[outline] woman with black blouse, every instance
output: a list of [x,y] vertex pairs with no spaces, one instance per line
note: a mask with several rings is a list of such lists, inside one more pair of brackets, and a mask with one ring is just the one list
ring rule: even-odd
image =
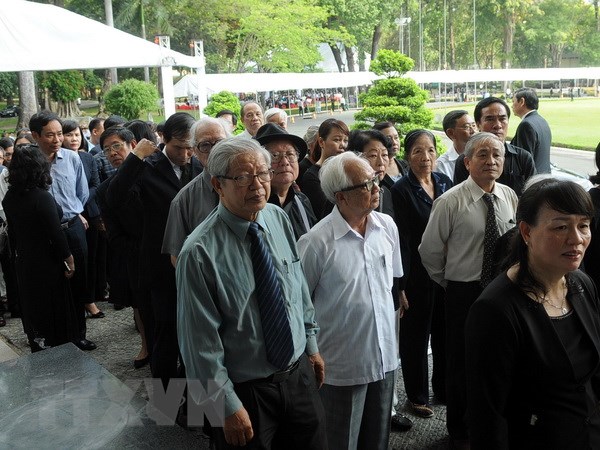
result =
[[32,352],[38,351],[69,342],[76,338],[78,329],[74,306],[68,283],[76,268],[65,236],[61,228],[62,211],[48,191],[51,180],[49,163],[37,146],[29,145],[16,148],[12,159],[8,181],[10,186],[2,203],[7,219],[11,247],[16,254],[15,263],[22,313],[22,319]]
[[428,346],[430,334],[433,360],[432,388],[437,400],[444,403],[446,394],[445,377],[445,338],[443,292],[442,288],[430,278],[421,261],[418,248],[430,215],[433,201],[452,186],[452,182],[445,174],[434,172],[436,159],[436,140],[432,133],[422,128],[407,133],[404,141],[405,157],[408,162],[409,169],[408,174],[395,183],[392,188],[393,206],[401,243],[404,272],[400,287],[405,291],[406,302],[400,323],[399,340],[401,364],[406,393],[414,414],[424,418],[432,417],[434,413],[429,400]]
[[591,239],[590,223],[594,210],[590,197],[578,184],[567,180],[545,179],[529,186],[520,198],[516,215],[519,230],[512,242],[511,267],[490,283],[470,309],[465,328],[469,440],[471,449],[600,449],[600,303],[596,287],[587,275],[578,270]]

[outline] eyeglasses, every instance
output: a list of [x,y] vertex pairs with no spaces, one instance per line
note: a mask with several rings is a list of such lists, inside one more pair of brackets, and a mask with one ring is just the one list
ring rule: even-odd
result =
[[379,186],[380,182],[379,176],[375,176],[375,177],[364,183],[356,185],[341,189],[339,192],[344,192],[351,191],[357,189],[363,188],[367,191],[372,191],[373,187],[375,186]]
[[294,151],[288,151],[290,152],[280,153],[271,153],[271,162],[274,163],[279,163],[282,159],[285,156],[290,163],[296,162],[298,159],[298,153]]
[[204,153],[209,153],[212,148],[223,139],[220,139],[213,142],[209,141],[204,141],[197,143],[196,147],[199,152]]
[[242,175],[234,177],[231,177],[223,175],[216,177],[219,178],[232,180],[240,187],[245,187],[250,186],[253,182],[255,178],[258,178],[259,182],[266,183],[272,180],[274,171],[270,170],[251,175]]
[[103,149],[104,154],[107,155],[111,153],[111,151],[119,152],[125,145],[126,144],[122,142],[118,142],[105,147]]
[[465,131],[472,130],[477,131],[477,127],[475,123],[468,123],[462,126],[456,128],[458,128]]

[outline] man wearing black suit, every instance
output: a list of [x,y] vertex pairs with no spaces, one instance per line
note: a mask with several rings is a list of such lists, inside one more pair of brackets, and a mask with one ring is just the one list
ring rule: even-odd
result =
[[163,133],[165,146],[161,152],[156,145],[145,145],[146,140],[142,139],[125,160],[111,180],[106,197],[108,205],[117,214],[129,205],[133,197],[138,197],[143,207],[143,214],[140,220],[138,231],[141,235],[140,248],[140,283],[150,290],[150,299],[155,323],[154,328],[154,344],[151,354],[151,368],[153,377],[162,379],[163,387],[167,388],[169,380],[179,375],[177,362],[179,354],[176,327],[176,296],[175,273],[168,256],[160,253],[167,219],[171,202],[182,187],[202,171],[197,160],[192,158],[193,148],[191,142],[190,129],[195,119],[187,113],[176,113],[166,120]]
[[521,88],[516,91],[513,97],[512,111],[522,119],[511,142],[514,145],[523,148],[531,153],[534,159],[535,165],[538,173],[550,173],[550,150],[552,138],[550,127],[547,122],[538,112],[539,101],[535,90],[531,88]]
[[[536,173],[535,163],[531,154],[527,151],[510,143],[505,142],[510,116],[510,109],[504,100],[496,97],[487,97],[477,103],[474,112],[474,118],[480,132],[489,132],[495,135],[504,143],[505,151],[505,157],[502,175],[496,181],[512,188],[519,197],[522,193],[526,180]],[[469,174],[464,162],[464,153],[455,161],[454,186],[467,179]]]

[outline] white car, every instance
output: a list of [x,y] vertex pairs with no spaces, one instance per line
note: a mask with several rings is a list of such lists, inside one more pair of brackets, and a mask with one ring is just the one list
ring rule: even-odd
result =
[[581,175],[575,172],[570,171],[566,169],[561,168],[552,163],[551,164],[551,175],[556,178],[560,179],[564,179],[574,181],[580,185],[587,191],[593,187],[593,185],[588,178]]

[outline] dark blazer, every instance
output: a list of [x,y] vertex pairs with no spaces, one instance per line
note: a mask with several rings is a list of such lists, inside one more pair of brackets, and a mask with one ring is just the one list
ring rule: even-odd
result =
[[568,297],[585,339],[592,347],[592,371],[581,380],[576,380],[573,366],[563,344],[543,306],[527,297],[504,273],[491,282],[470,309],[465,328],[469,437],[472,449],[584,449],[599,448],[600,425],[597,404],[600,387],[600,308],[597,290],[587,275],[578,270],[568,274],[569,293]]
[[299,183],[302,193],[306,195],[310,201],[313,210],[318,220],[320,220],[332,211],[334,205],[330,202],[327,199],[321,188],[319,174],[321,167],[320,165],[314,164],[305,172],[303,178]]
[[[182,187],[167,157],[161,152],[156,152],[143,161],[132,153],[125,160],[111,180],[106,193],[106,201],[109,207],[114,210],[116,215],[128,213],[122,209],[139,199],[143,209],[143,213],[138,222],[137,230],[141,231],[140,252],[140,281],[145,288],[165,290],[175,289],[175,273],[170,261],[170,256],[160,253],[171,202]],[[192,177],[197,176],[201,171],[198,161],[193,158],[191,166]]]
[[[496,180],[500,183],[509,186],[516,192],[517,196],[521,196],[523,191],[524,185],[528,178],[537,173],[533,158],[529,152],[519,147],[517,147],[509,143],[505,143],[505,160],[502,175]],[[454,186],[467,179],[469,174],[464,163],[464,153],[457,158],[455,163]]]
[[593,187],[588,191],[592,200],[594,207],[594,216],[591,222],[591,227],[592,239],[584,255],[584,266],[583,270],[590,276],[597,286],[600,286],[600,187]]
[[82,162],[89,190],[89,197],[84,207],[84,213],[87,218],[94,218],[99,216],[100,212],[96,200],[96,191],[100,184],[100,181],[98,169],[96,161],[90,153],[80,151],[78,154]]
[[552,139],[551,130],[546,120],[539,114],[537,110],[533,110],[523,118],[519,125],[511,142],[515,146],[520,147],[530,152],[533,156],[536,168],[538,173],[551,173],[550,160],[550,151]]

